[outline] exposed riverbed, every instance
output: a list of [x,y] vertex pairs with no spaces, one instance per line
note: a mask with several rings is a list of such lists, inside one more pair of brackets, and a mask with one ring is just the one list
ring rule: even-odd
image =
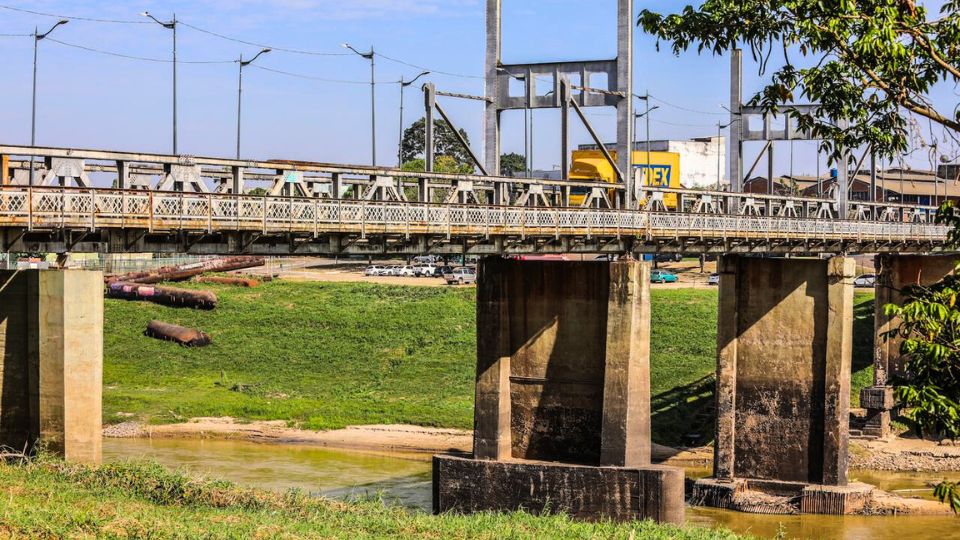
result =
[[[301,445],[252,443],[244,441],[189,439],[109,439],[104,439],[104,461],[149,458],[170,467],[178,467],[211,477],[227,479],[242,485],[280,491],[297,488],[309,493],[333,497],[372,496],[379,494],[388,501],[428,512],[431,504],[431,463],[425,454],[380,453],[345,451]],[[688,523],[700,526],[722,526],[734,531],[772,538],[782,529],[786,538],[834,538],[848,540],[904,540],[938,538],[960,538],[960,519],[952,516],[852,517],[824,516],[766,516],[703,508],[690,508],[687,513]],[[903,496],[930,496],[929,484],[938,481],[943,473],[901,473],[854,471],[850,476]],[[702,471],[691,471],[691,475],[702,475]]]

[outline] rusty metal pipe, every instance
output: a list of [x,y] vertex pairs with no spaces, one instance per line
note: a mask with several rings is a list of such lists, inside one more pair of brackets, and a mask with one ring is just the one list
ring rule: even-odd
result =
[[173,307],[188,307],[197,309],[212,310],[217,306],[218,300],[215,294],[209,291],[199,291],[162,287],[155,287],[150,285],[124,282],[115,282],[107,286],[106,294],[107,298],[114,298],[139,301],[146,301]]
[[201,347],[209,345],[212,341],[209,335],[201,330],[188,328],[173,324],[167,323],[160,321],[154,320],[149,322],[144,334],[149,337],[174,342],[186,347]]

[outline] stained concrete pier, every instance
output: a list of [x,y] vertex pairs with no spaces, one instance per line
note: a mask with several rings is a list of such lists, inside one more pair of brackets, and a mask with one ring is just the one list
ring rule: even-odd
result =
[[28,270],[24,271],[0,271],[0,407],[0,445],[16,450],[32,451],[39,442],[48,450],[74,461],[98,463],[101,458],[103,323],[103,280],[101,272]]
[[[842,513],[854,512],[865,498],[861,488],[818,490],[809,486],[847,487],[849,394],[851,374],[854,260],[840,257],[827,260],[807,259],[777,259],[723,256],[720,266],[720,294],[718,320],[717,414],[714,479],[698,482],[696,499],[708,501],[728,501],[746,489],[807,497],[830,496],[830,504],[809,501],[801,503],[802,508]],[[837,506],[837,491],[850,492]]]
[[903,374],[900,350],[902,339],[895,337],[884,338],[885,334],[898,328],[900,323],[899,318],[886,316],[885,306],[889,304],[902,305],[905,299],[903,289],[911,285],[929,286],[954,273],[960,259],[955,255],[903,255],[885,254],[876,256],[875,337],[874,372],[874,386],[861,390],[861,405],[868,411],[863,431],[866,436],[885,437],[891,435],[890,426],[891,416],[896,407],[893,389],[888,383],[893,376]]
[[478,353],[473,456],[435,456],[434,461],[434,511],[508,511],[517,510],[565,512],[582,519],[651,519],[662,522],[682,523],[684,509],[682,469],[650,465],[650,418],[649,341],[650,335],[649,264],[634,262],[527,262],[490,258],[480,264],[477,300]]

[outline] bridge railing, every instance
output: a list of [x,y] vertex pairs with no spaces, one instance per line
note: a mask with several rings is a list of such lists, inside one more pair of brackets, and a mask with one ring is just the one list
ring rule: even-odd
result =
[[943,242],[948,230],[927,220],[907,219],[906,213],[899,219],[885,221],[841,219],[813,214],[785,215],[746,212],[728,213],[682,211],[648,205],[645,210],[445,204],[392,201],[376,201],[125,190],[7,186],[0,188],[0,227],[21,227],[28,230],[126,228],[154,231],[181,231],[194,232],[245,231],[271,235],[293,233],[318,236],[326,233],[414,235],[423,234],[455,236],[616,236],[742,238],[767,238],[910,241]]

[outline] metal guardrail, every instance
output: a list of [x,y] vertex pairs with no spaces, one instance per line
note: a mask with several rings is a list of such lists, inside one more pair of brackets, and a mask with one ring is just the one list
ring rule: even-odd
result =
[[158,232],[252,232],[270,235],[292,233],[317,236],[332,233],[354,234],[363,237],[369,234],[413,235],[546,237],[579,236],[670,238],[679,237],[844,240],[867,241],[943,242],[948,228],[902,214],[895,222],[825,218],[808,215],[787,216],[655,210],[628,210],[560,207],[531,207],[421,203],[417,202],[279,197],[199,193],[9,186],[0,187],[0,227],[15,227],[29,230],[129,228]]

